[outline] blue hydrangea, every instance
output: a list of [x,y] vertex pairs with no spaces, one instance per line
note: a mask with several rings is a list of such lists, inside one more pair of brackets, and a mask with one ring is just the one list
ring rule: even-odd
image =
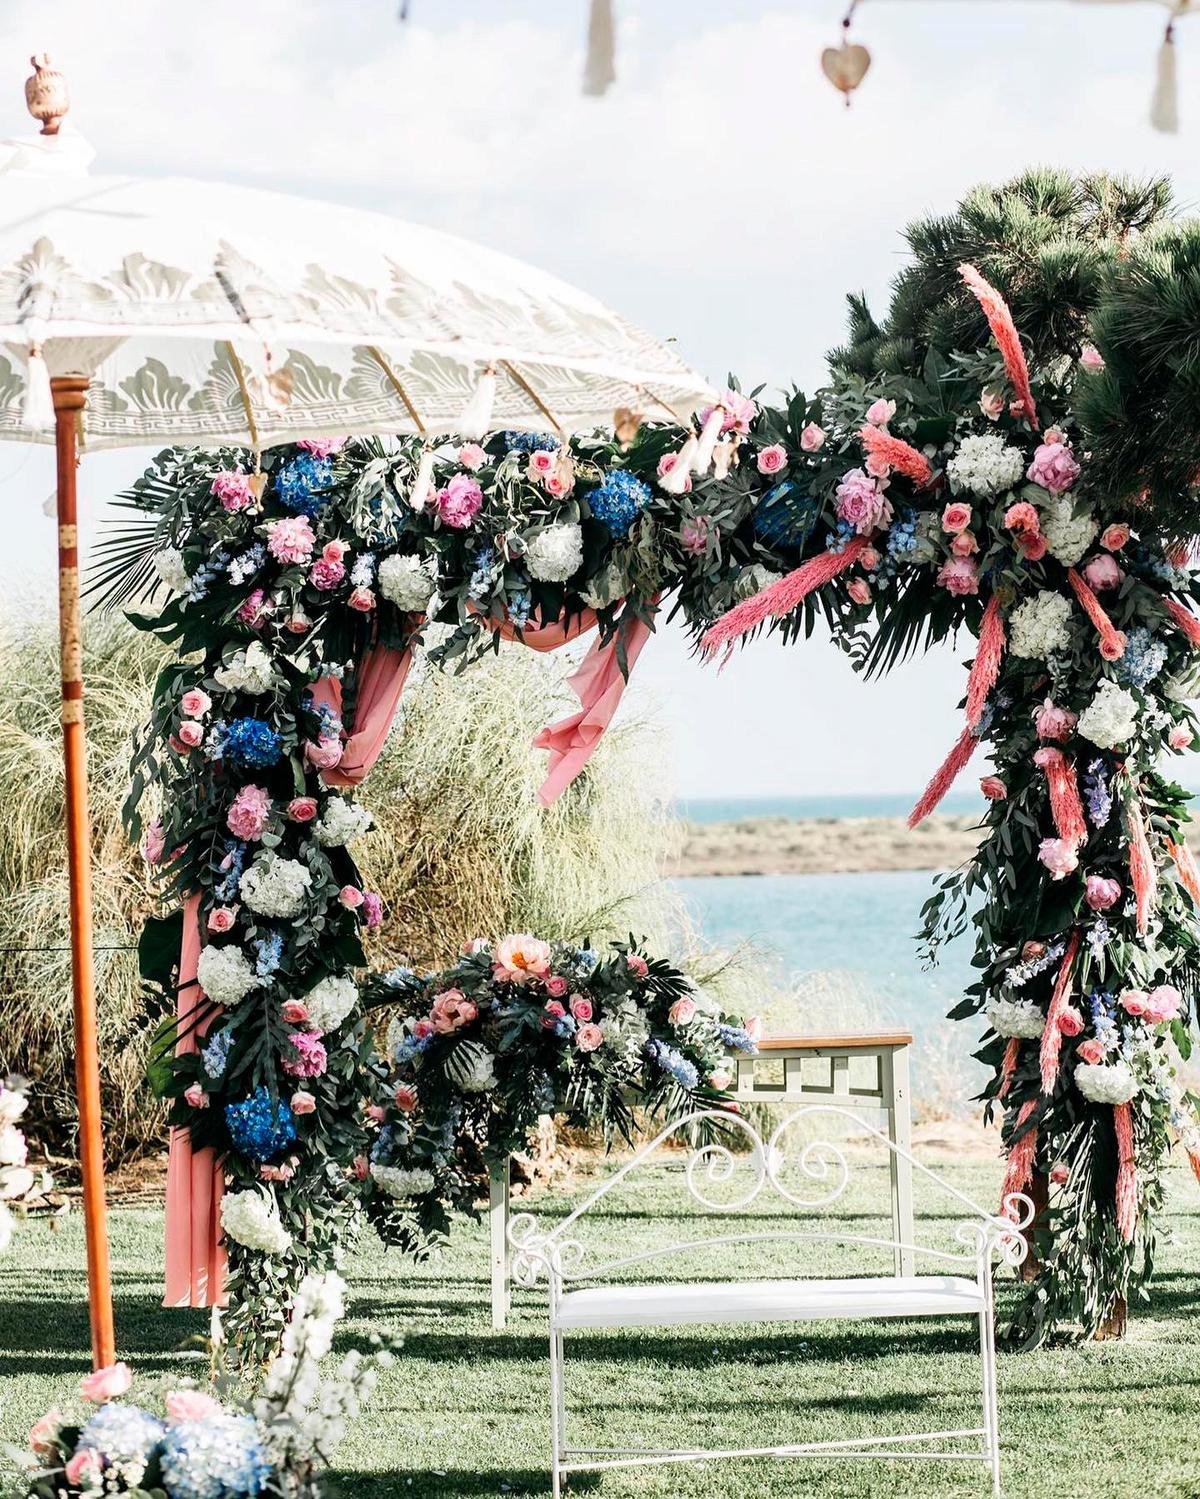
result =
[[577,1029],[577,1022],[569,1013],[560,1017],[556,1017],[553,1029],[556,1036],[566,1039],[574,1036]]
[[234,720],[228,726],[224,737],[223,756],[235,764],[247,768],[264,768],[276,764],[283,754],[283,742],[281,736],[264,721],[250,717]]
[[266,977],[276,972],[282,959],[284,942],[282,932],[271,932],[255,943],[256,956],[256,974],[260,977]]
[[97,1452],[109,1463],[123,1467],[144,1466],[154,1449],[163,1437],[165,1428],[160,1420],[148,1412],[134,1405],[111,1402],[99,1407],[89,1418],[80,1433],[75,1451],[90,1450]]
[[652,492],[648,485],[627,470],[615,469],[609,472],[601,485],[586,495],[592,517],[600,521],[614,536],[625,536],[638,516],[652,501]]
[[484,547],[475,555],[474,568],[468,586],[468,592],[471,599],[476,602],[484,600],[491,591],[493,573],[495,569],[495,551],[490,547]]
[[252,1160],[265,1161],[276,1155],[296,1139],[296,1128],[290,1105],[280,1097],[272,1101],[268,1089],[260,1085],[252,1096],[242,1101],[226,1105],[224,1112],[231,1139],[239,1152]]
[[228,575],[232,583],[239,585],[244,583],[254,576],[264,565],[266,558],[266,547],[261,543],[256,543],[245,552],[231,559],[228,568]]
[[521,589],[510,595],[507,602],[507,612],[512,625],[519,629],[523,628],[527,624],[531,614],[533,605],[531,594],[527,589]]
[[398,988],[410,985],[417,977],[413,969],[405,966],[397,966],[387,972],[383,977],[383,981],[390,987]]
[[819,505],[809,497],[795,492],[798,487],[790,480],[777,485],[765,495],[753,512],[752,524],[755,535],[769,544],[779,547],[802,547],[807,541],[819,514]]
[[202,1419],[177,1423],[168,1429],[161,1452],[163,1486],[174,1499],[253,1499],[261,1493],[271,1469],[255,1421],[249,1416],[223,1412]]
[[1088,1000],[1089,1010],[1096,1039],[1107,1049],[1115,1045],[1119,1037],[1119,1032],[1115,1017],[1116,1009],[1115,997],[1111,992],[1093,991]]
[[560,446],[560,439],[555,435],[547,433],[538,433],[507,431],[503,434],[507,452],[531,453],[539,450],[546,451],[556,451]]
[[645,1052],[660,1068],[671,1075],[681,1088],[692,1091],[698,1086],[699,1078],[695,1065],[667,1043],[657,1039],[651,1039],[646,1043]]
[[1143,689],[1158,676],[1167,657],[1167,646],[1145,626],[1136,626],[1128,632],[1125,653],[1116,664],[1116,674],[1121,681],[1136,688]]
[[308,453],[301,453],[281,466],[274,476],[274,489],[281,503],[293,512],[312,518],[320,514],[331,498],[328,491],[332,481],[332,462],[328,457],[320,458]]
[[1089,817],[1094,827],[1100,829],[1107,825],[1112,813],[1113,802],[1109,787],[1109,775],[1106,763],[1102,758],[1096,757],[1089,762],[1084,775],[1084,787]]
[[225,1071],[233,1039],[232,1031],[225,1027],[210,1038],[201,1051],[201,1060],[206,1074],[215,1081],[220,1079]]
[[385,1125],[379,1132],[369,1151],[369,1159],[374,1164],[385,1164],[389,1161],[391,1150],[396,1138],[396,1132],[392,1125]]
[[827,551],[839,556],[856,534],[853,525],[847,520],[839,519],[834,529],[830,531],[827,543]]
[[420,1038],[410,1035],[405,1036],[403,1040],[398,1043],[394,1053],[394,1059],[397,1065],[402,1067],[410,1063],[418,1056],[430,1048],[435,1037],[431,1034]]
[[742,1027],[719,1023],[716,1028],[721,1041],[726,1049],[752,1054],[757,1051],[757,1044],[747,1031]]
[[246,843],[231,839],[226,841],[222,863],[224,867],[223,877],[213,890],[218,900],[229,902],[237,898],[239,891],[239,881],[244,868],[246,849]]
[[917,547],[917,515],[914,509],[906,506],[893,522],[887,537],[887,550],[893,557],[904,558],[911,554]]
[[198,603],[206,597],[211,585],[217,578],[224,565],[224,559],[219,555],[201,564],[190,576],[186,597],[189,603]]

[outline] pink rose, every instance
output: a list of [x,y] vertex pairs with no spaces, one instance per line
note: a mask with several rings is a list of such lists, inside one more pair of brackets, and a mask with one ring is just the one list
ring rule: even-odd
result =
[[340,889],[338,898],[341,905],[348,910],[356,910],[363,904],[364,894],[360,889],[348,883]]
[[1079,364],[1090,370],[1099,370],[1105,368],[1105,361],[1099,351],[1093,346],[1089,344],[1082,347]]
[[1065,742],[1074,731],[1077,721],[1077,715],[1067,709],[1056,706],[1048,696],[1034,714],[1035,728],[1040,738],[1057,742]]
[[296,609],[287,621],[286,628],[290,633],[298,635],[306,633],[311,627],[311,622],[301,609]]
[[266,527],[268,549],[276,560],[285,564],[297,564],[307,562],[313,552],[316,538],[309,520],[303,516],[293,516],[276,520]]
[[435,496],[438,513],[443,524],[452,529],[465,529],[469,527],[482,506],[483,500],[482,490],[476,481],[463,474],[455,474]]
[[1064,1162],[1057,1162],[1052,1165],[1049,1174],[1050,1181],[1056,1185],[1064,1185],[1069,1179],[1069,1168]]
[[543,1008],[543,1014],[542,1027],[548,1029],[554,1029],[557,1021],[565,1016],[566,1010],[560,1002],[553,1000],[546,1002]]
[[671,1024],[677,1027],[685,1026],[691,1023],[697,1012],[697,1007],[693,999],[684,995],[673,1003],[668,1012],[668,1019]]
[[348,440],[346,436],[304,438],[297,441],[296,446],[318,458],[326,458],[338,453]]
[[648,975],[648,964],[645,958],[638,954],[632,953],[627,956],[626,962],[627,970],[636,980],[644,980]]
[[255,496],[250,477],[240,470],[222,471],[215,476],[211,484],[211,492],[220,502],[223,508],[230,513],[236,513],[250,507],[254,502]]
[[230,931],[236,922],[236,909],[228,907],[218,907],[210,911],[207,920],[208,929],[212,932],[220,934]]
[[190,749],[198,747],[204,740],[204,730],[203,725],[193,719],[183,719],[176,730],[179,741]]
[[937,575],[937,583],[953,595],[957,597],[978,594],[978,576],[976,564],[969,558],[952,557],[943,564]]
[[94,1477],[98,1479],[102,1471],[103,1461],[98,1451],[91,1447],[78,1450],[65,1464],[64,1475],[70,1486],[82,1488],[92,1486],[89,1481]]
[[882,454],[870,453],[865,460],[865,470],[871,477],[882,480],[888,479],[892,472],[892,465]]
[[545,979],[550,972],[551,952],[548,944],[528,934],[512,934],[502,939],[497,948],[493,968],[493,977],[499,981],[522,984],[531,979]]
[[849,597],[854,604],[861,606],[869,604],[872,596],[869,585],[864,579],[855,578],[848,584],[847,591]]
[[210,1102],[209,1096],[199,1083],[192,1083],[185,1090],[183,1096],[189,1107],[196,1109],[204,1109],[208,1107]]
[[837,515],[852,526],[858,534],[868,534],[872,531],[890,526],[892,518],[892,506],[876,482],[861,469],[856,467],[845,474],[836,489]]
[[254,785],[247,785],[240,788],[226,815],[227,826],[234,835],[244,841],[254,841],[262,837],[269,821],[272,804],[270,793],[264,788]]
[[770,476],[780,473],[786,468],[788,459],[785,448],[779,444],[773,444],[758,451],[756,459],[756,465],[759,473],[765,476]]
[[297,1025],[305,1023],[309,1018],[308,1006],[301,999],[291,998],[283,1002],[280,1009],[280,1015],[284,1022]]
[[[673,471],[681,455],[677,452],[663,454],[660,458],[657,467],[657,475],[661,479]],[[688,494],[692,487],[692,479],[690,473],[684,481],[683,492]]]
[[316,742],[306,741],[304,745],[304,757],[307,762],[318,769],[328,769],[336,767],[343,757],[344,750],[339,738],[327,737]]
[[1052,880],[1061,880],[1076,870],[1078,866],[1078,853],[1074,844],[1067,840],[1055,837],[1043,839],[1039,847],[1039,860],[1050,873]]
[[1046,554],[1048,550],[1048,543],[1045,537],[1039,533],[1024,533],[1017,538],[1025,559],[1030,562],[1040,561]]
[[980,788],[984,796],[991,801],[1001,801],[1007,798],[1007,789],[1005,783],[998,777],[991,774],[982,778],[980,782]]
[[1047,440],[1038,447],[1027,471],[1027,478],[1057,495],[1071,488],[1080,474],[1080,467],[1069,447],[1061,441],[1050,442],[1051,433],[1046,433]]
[[88,1375],[81,1381],[79,1389],[80,1396],[87,1401],[99,1404],[107,1402],[126,1393],[132,1385],[133,1377],[130,1367],[125,1362],[118,1362],[112,1365],[99,1369]]
[[1110,590],[1119,587],[1124,576],[1123,572],[1111,555],[1106,553],[1092,557],[1083,567],[1083,576],[1091,588],[1097,592]]
[[292,799],[288,804],[286,814],[289,820],[298,823],[307,823],[315,818],[319,809],[317,800],[310,796],[300,796]]
[[866,547],[859,555],[860,565],[868,572],[874,571],[880,564],[882,560],[880,552],[873,547]]
[[418,1096],[414,1088],[406,1084],[401,1084],[396,1087],[393,1096],[395,1105],[401,1112],[410,1113],[416,1109],[418,1101]]
[[1127,637],[1123,631],[1115,630],[1100,640],[1099,652],[1103,659],[1110,661],[1115,661],[1123,657],[1127,644]]
[[237,611],[237,619],[251,628],[258,628],[270,613],[270,606],[266,603],[265,592],[260,588],[252,591]]
[[314,563],[309,574],[310,581],[318,591],[332,591],[345,579],[345,565],[339,561],[330,561],[322,557]]
[[817,452],[824,444],[826,435],[823,429],[815,423],[809,422],[802,430],[800,437],[800,446],[805,453]]
[[555,471],[558,460],[556,453],[546,450],[535,450],[530,454],[528,462],[529,472],[540,480]]
[[1111,909],[1118,901],[1122,892],[1121,884],[1115,879],[1092,874],[1087,877],[1085,899],[1088,906],[1094,911],[1103,911]]
[[474,472],[478,470],[486,461],[487,456],[483,447],[476,443],[466,443],[460,449],[458,455],[458,462],[464,467]]
[[961,532],[969,526],[972,512],[970,506],[963,502],[953,502],[946,505],[942,517],[942,529],[946,532],[953,534]]
[[1109,552],[1121,551],[1130,539],[1131,529],[1127,523],[1113,523],[1106,527],[1100,538],[1101,545]]
[[574,478],[573,473],[565,477],[561,474],[555,473],[547,476],[543,482],[543,486],[549,495],[556,497],[561,497],[571,492],[574,487]]
[[356,587],[350,593],[347,600],[349,607],[359,612],[368,613],[376,607],[376,596],[371,589],[364,587]]
[[1180,1014],[1183,1002],[1181,993],[1172,985],[1160,985],[1149,992],[1146,1013],[1146,1018],[1155,1023],[1164,1023],[1174,1020]]
[[56,1408],[52,1408],[34,1422],[29,1433],[29,1447],[35,1454],[45,1457],[51,1456],[57,1451],[55,1439],[58,1431],[64,1422],[64,1417]]
[[589,1022],[580,1026],[576,1032],[575,1041],[576,1047],[581,1051],[587,1053],[594,1052],[603,1044],[604,1036],[599,1025]]
[[1149,1005],[1149,995],[1144,991],[1135,989],[1123,992],[1119,997],[1118,1002],[1128,1015],[1136,1018],[1144,1016],[1148,1013]]
[[365,1110],[366,1116],[370,1121],[381,1125],[385,1120],[387,1116],[387,1112],[385,1108],[377,1104],[369,1104]]
[[570,1012],[575,1019],[580,1022],[586,1022],[591,1020],[594,1014],[592,1002],[586,996],[576,993],[571,996],[569,1003]]
[[547,978],[545,985],[546,991],[552,998],[561,998],[568,993],[569,985],[566,979],[558,975],[553,975]]
[[306,1115],[311,1114],[316,1110],[317,1102],[315,1096],[305,1089],[298,1089],[292,1095],[290,1101],[290,1108],[295,1115]]
[[201,1391],[191,1390],[181,1390],[168,1393],[165,1398],[165,1402],[168,1420],[173,1423],[196,1421],[218,1414],[222,1408],[217,1400]]
[[342,562],[348,549],[345,543],[337,539],[332,539],[324,544],[321,555],[323,560],[330,562]]
[[1168,734],[1168,742],[1171,748],[1178,750],[1188,749],[1193,740],[1193,733],[1187,725],[1177,724],[1172,726]]
[[1059,1018],[1059,1030],[1064,1036],[1072,1038],[1081,1034],[1084,1026],[1083,1018],[1079,1011],[1071,1006],[1066,1006]]
[[895,415],[897,409],[895,401],[879,398],[868,407],[865,416],[866,423],[877,426],[886,426]]
[[718,1068],[709,1075],[708,1083],[711,1088],[723,1092],[728,1089],[732,1081],[732,1074],[724,1068]]
[[181,700],[181,711],[185,716],[195,719],[201,718],[211,709],[212,703],[211,698],[200,689],[192,689],[184,694]]
[[477,1007],[456,987],[451,987],[434,996],[429,1019],[434,1031],[439,1034],[449,1034],[473,1020],[477,1013]]
[[1098,1040],[1090,1039],[1081,1043],[1077,1048],[1077,1056],[1081,1061],[1090,1065],[1097,1065],[1103,1061],[1104,1055],[1104,1048]]
[[1004,410],[1005,404],[1003,395],[993,389],[985,388],[982,393],[978,404],[981,412],[991,421],[997,421]]
[[956,557],[968,557],[977,553],[979,549],[978,541],[970,529],[955,535],[951,543],[951,552]]

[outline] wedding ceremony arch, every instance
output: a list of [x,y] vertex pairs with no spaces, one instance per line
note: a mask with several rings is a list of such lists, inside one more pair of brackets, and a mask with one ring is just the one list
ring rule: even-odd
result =
[[[190,1151],[168,1191],[171,1302],[230,1297],[230,1327],[255,1356],[272,1340],[304,1271],[328,1264],[363,1201],[385,1234],[411,1247],[456,1199],[456,1141],[464,1130],[501,1150],[530,1117],[565,1105],[597,1118],[630,1083],[678,1117],[721,1104],[724,1051],[754,1043],[739,1019],[703,1009],[678,971],[639,950],[550,952],[531,938],[479,946],[443,975],[388,974],[362,983],[360,929],[384,918],[350,851],[371,820],[353,794],[381,750],[416,649],[453,668],[513,640],[543,651],[596,632],[575,682],[580,711],[538,738],[550,753],[543,801],[587,792],[581,774],[658,619],[680,615],[710,659],[766,625],[797,641],[823,616],[835,640],[867,674],[965,629],[976,639],[960,734],[911,817],[926,817],[982,745],[990,755],[982,841],[972,862],[940,880],[922,915],[926,950],[973,928],[978,976],[951,1015],[981,1028],[985,1112],[1002,1119],[1007,1195],[1029,1190],[1040,1206],[1018,1334],[1095,1333],[1149,1286],[1163,1163],[1176,1139],[1200,1172],[1200,1132],[1181,1076],[1195,1007],[1200,879],[1186,840],[1187,795],[1158,765],[1191,744],[1200,591],[1191,567],[1200,366],[1193,336],[1200,226],[1172,217],[1169,185],[1035,171],[908,230],[911,257],[882,320],[852,296],[850,339],[830,356],[827,385],[775,408],[732,384],[690,424],[620,410],[611,433],[509,427],[478,439],[318,436],[278,446],[168,449],[127,498],[135,517],[108,557],[109,595],[127,599],[153,575],[170,593],[161,610],[133,615],[179,653],[157,682],[152,719],[134,757],[129,823],[181,912],[147,929],[144,972],[179,999],[179,1016],[163,1033],[155,1080]],[[394,1013],[385,1057],[375,1055],[369,1008],[387,1003]],[[611,1041],[634,1011],[642,1043],[634,1061]]]

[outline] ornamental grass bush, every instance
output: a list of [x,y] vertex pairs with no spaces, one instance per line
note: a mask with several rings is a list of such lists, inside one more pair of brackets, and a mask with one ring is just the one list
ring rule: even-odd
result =
[[[454,678],[425,667],[411,677],[397,729],[364,790],[378,827],[360,846],[367,882],[382,893],[388,914],[368,956],[373,967],[445,965],[468,936],[527,929],[549,938],[589,935],[597,939],[635,933],[660,942],[671,921],[657,872],[675,834],[654,779],[662,759],[654,729],[636,715],[606,735],[586,773],[548,811],[535,802],[547,758],[530,743],[535,731],[573,708],[565,661],[513,647]],[[53,1153],[74,1154],[73,1037],[59,707],[58,637],[53,618],[39,605],[12,608],[0,620],[0,774],[10,791],[0,803],[0,1073],[14,1070],[37,1080],[32,1131]],[[120,826],[131,736],[148,714],[154,676],[168,654],[151,636],[137,633],[120,617],[92,615],[86,626],[85,677],[94,842],[94,891],[98,1000],[107,1154],[121,1162],[163,1141],[162,1114],[144,1083],[149,1034],[135,949],[144,919],[159,909],[141,857]]]

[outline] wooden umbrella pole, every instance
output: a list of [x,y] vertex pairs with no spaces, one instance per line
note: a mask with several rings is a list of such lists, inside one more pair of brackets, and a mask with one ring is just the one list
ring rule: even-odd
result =
[[70,935],[76,1056],[76,1083],[79,1114],[79,1149],[83,1186],[93,1364],[97,1369],[115,1362],[115,1346],[104,1176],[100,1082],[94,972],[91,876],[91,846],[83,705],[83,674],[78,552],[76,475],[78,418],[86,405],[89,381],[80,377],[55,377],[51,382],[55,410],[61,670],[66,819],[70,889]]

